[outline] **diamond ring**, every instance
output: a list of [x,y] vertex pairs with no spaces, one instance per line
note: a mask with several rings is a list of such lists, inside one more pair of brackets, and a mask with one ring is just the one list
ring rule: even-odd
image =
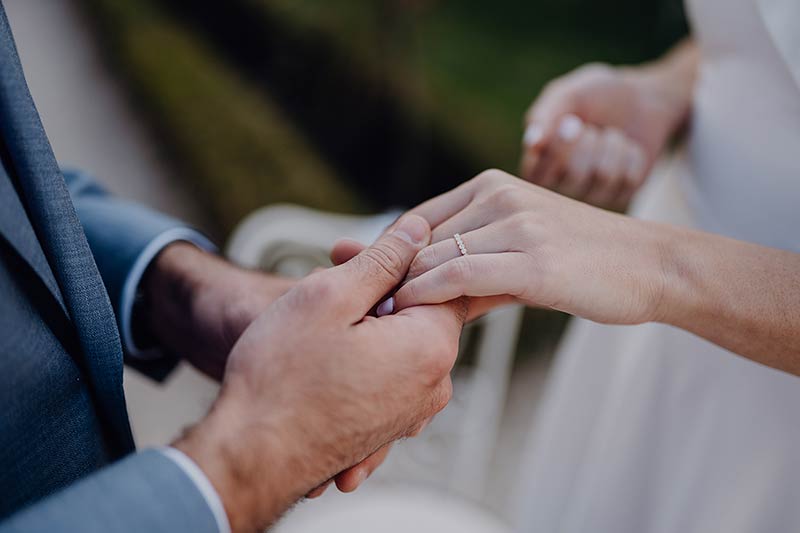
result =
[[460,252],[462,256],[464,256],[468,255],[468,253],[461,236],[459,233],[454,233],[453,237],[457,244]]

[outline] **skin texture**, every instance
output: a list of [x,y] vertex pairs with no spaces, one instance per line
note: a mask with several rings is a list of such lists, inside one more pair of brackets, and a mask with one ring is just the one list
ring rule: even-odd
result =
[[[429,221],[433,230],[432,244],[419,252],[411,266],[408,279],[394,295],[394,310],[446,301],[459,297],[511,296],[527,304],[552,308],[602,323],[615,324],[666,323],[697,334],[733,352],[772,367],[800,375],[800,255],[697,231],[634,219],[578,202],[499,171],[488,171],[468,182],[411,210]],[[461,257],[452,234],[460,233],[470,255]]]
[[147,316],[150,329],[165,348],[184,357],[194,366],[216,380],[221,380],[229,352],[244,330],[271,304],[295,285],[296,281],[241,268],[185,242],[177,242],[170,245],[159,254],[142,281],[147,305]]
[[466,310],[463,300],[408,309],[389,317],[376,318],[367,314],[382,298],[402,281],[415,254],[430,241],[430,229],[422,217],[406,216],[390,232],[345,264],[312,275],[301,281],[267,307],[239,336],[227,360],[220,394],[208,415],[173,445],[191,457],[206,474],[221,497],[234,531],[259,531],[273,522],[290,506],[308,492],[398,438],[415,434],[424,423],[448,402],[451,392],[449,373],[458,351],[458,341]]
[[[149,326],[161,345],[174,353],[181,355],[194,366],[217,381],[221,381],[230,351],[245,329],[276,300],[297,284],[297,280],[280,277],[238,267],[223,259],[184,242],[177,242],[170,245],[158,255],[143,281],[148,309]],[[357,489],[385,459],[390,447],[388,445],[309,493],[308,498],[318,497],[332,481],[342,492],[351,492]],[[365,248],[361,246],[340,259],[336,264],[341,264],[353,258]]]
[[623,209],[642,184],[669,140],[685,121],[689,112],[693,87],[698,63],[696,47],[687,40],[657,62],[634,68],[619,68],[601,64],[592,64],[581,67],[549,83],[525,114],[521,175],[524,179],[566,195],[601,207]]

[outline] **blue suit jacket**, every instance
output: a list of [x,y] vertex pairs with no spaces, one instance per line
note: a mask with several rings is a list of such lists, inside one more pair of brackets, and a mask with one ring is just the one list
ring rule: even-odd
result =
[[82,175],[68,175],[72,196],[58,167],[26,84],[5,13],[0,5],[0,272],[0,533],[15,531],[216,531],[214,518],[199,490],[179,467],[157,451],[135,453],[122,387],[123,352],[111,300],[117,302],[122,282],[138,254],[155,236],[180,223],[136,205],[109,197]]

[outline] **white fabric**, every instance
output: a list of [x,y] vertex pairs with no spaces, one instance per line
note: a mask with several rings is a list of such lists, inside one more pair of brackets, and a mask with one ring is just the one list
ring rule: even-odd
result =
[[[536,533],[606,532],[610,533],[775,532],[800,531],[800,379],[742,359],[691,334],[660,324],[615,328],[576,319],[571,325],[556,360],[522,471],[515,517],[521,531]],[[690,14],[703,55],[686,158],[663,179],[650,183],[633,210],[636,216],[692,226],[800,253],[800,93],[786,55],[779,52],[756,5],[756,0],[689,0]],[[800,19],[791,25],[800,32]]]
[[178,449],[170,447],[159,448],[160,452],[175,463],[193,482],[205,500],[215,519],[219,533],[231,533],[229,521],[220,497],[204,473],[194,461]]
[[133,308],[141,280],[147,268],[160,251],[170,244],[177,241],[183,241],[191,243],[206,251],[217,252],[216,247],[212,242],[200,233],[187,227],[176,227],[163,232],[151,241],[139,255],[127,276],[123,286],[119,308],[121,327],[120,335],[126,351],[130,356],[139,359],[152,359],[160,357],[163,353],[157,348],[148,350],[140,349],[134,341],[131,324]]
[[454,495],[415,485],[368,484],[353,494],[342,494],[330,488],[322,498],[299,503],[273,528],[272,533],[509,533],[508,527],[486,510],[472,502]]

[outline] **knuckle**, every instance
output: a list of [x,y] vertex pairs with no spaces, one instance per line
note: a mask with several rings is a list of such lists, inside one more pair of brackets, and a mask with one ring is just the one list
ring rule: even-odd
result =
[[502,184],[494,189],[489,199],[490,204],[495,208],[507,211],[515,211],[522,207],[522,203],[520,197],[520,192],[514,184]]
[[338,292],[335,285],[321,272],[312,274],[305,279],[297,288],[294,294],[298,304],[303,305],[308,304],[317,305],[321,302],[325,302],[338,299]]
[[450,379],[445,379],[438,387],[434,394],[432,405],[433,410],[437,413],[443,410],[449,403],[452,398],[453,391],[452,382]]
[[438,254],[436,251],[435,247],[426,247],[417,254],[410,267],[409,272],[409,277],[417,277],[430,270],[438,264]]
[[369,262],[373,269],[392,278],[399,278],[405,275],[405,261],[402,252],[393,245],[387,243],[383,243],[372,247],[363,254],[364,260]]
[[610,75],[612,72],[612,67],[605,63],[599,62],[590,62],[578,68],[575,72],[580,75],[592,78],[603,77]]
[[520,214],[509,219],[510,226],[509,230],[513,231],[521,236],[523,240],[528,239],[535,239],[539,232],[542,226],[542,224],[535,214],[524,215]]
[[463,285],[469,282],[472,278],[472,265],[465,257],[448,262],[443,274],[445,282],[457,286]]
[[448,377],[458,354],[458,340],[449,339],[444,335],[439,335],[436,339],[429,339],[428,348],[424,353],[421,362],[421,371],[431,386],[435,386]]
[[473,178],[478,184],[483,185],[491,185],[499,183],[506,179],[508,175],[504,172],[498,169],[492,168],[483,171],[474,178]]

